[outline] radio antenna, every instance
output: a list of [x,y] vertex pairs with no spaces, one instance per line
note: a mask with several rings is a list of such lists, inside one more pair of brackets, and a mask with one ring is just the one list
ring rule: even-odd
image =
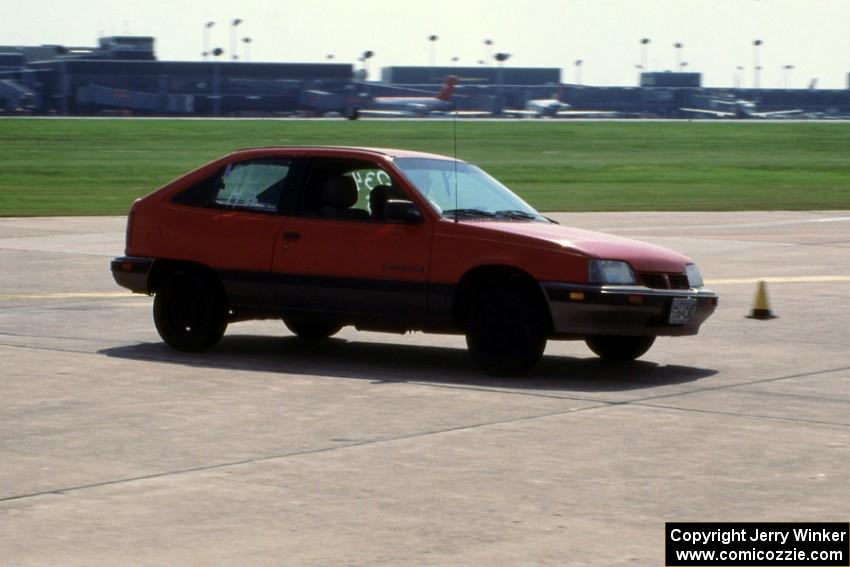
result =
[[458,175],[457,171],[458,167],[457,162],[458,158],[457,153],[457,122],[458,112],[455,104],[453,102],[453,142],[454,146],[453,150],[454,152],[454,180],[455,202],[455,223],[459,222],[459,214],[458,210],[459,206],[458,189]]

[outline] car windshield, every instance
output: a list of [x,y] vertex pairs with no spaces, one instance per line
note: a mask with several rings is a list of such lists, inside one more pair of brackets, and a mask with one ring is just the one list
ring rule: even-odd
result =
[[550,222],[498,181],[476,166],[461,162],[446,160],[419,158],[398,158],[394,162],[418,191],[431,205],[436,211],[445,217],[457,220],[470,220],[528,221]]

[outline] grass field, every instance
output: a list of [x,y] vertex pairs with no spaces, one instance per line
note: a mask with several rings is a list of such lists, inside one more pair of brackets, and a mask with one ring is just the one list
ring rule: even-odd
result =
[[[538,208],[545,211],[693,210],[785,210],[850,209],[850,125],[835,123],[783,123],[631,122],[623,123],[544,121],[458,122],[458,157],[482,166]],[[236,148],[252,146],[322,144],[396,147],[451,154],[453,150],[451,121],[257,121],[0,119],[0,216],[125,214],[133,199],[147,193],[180,174]]]

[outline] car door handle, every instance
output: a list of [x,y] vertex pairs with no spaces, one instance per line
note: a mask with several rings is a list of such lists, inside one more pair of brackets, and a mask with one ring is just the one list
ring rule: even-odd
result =
[[301,238],[301,234],[297,232],[285,232],[283,235],[283,240],[288,241],[293,241],[291,242],[297,241]]

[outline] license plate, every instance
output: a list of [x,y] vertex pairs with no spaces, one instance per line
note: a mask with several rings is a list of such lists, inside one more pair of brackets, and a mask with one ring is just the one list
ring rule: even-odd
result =
[[697,301],[691,298],[673,298],[668,321],[672,325],[680,325],[687,324],[692,318],[696,311]]

